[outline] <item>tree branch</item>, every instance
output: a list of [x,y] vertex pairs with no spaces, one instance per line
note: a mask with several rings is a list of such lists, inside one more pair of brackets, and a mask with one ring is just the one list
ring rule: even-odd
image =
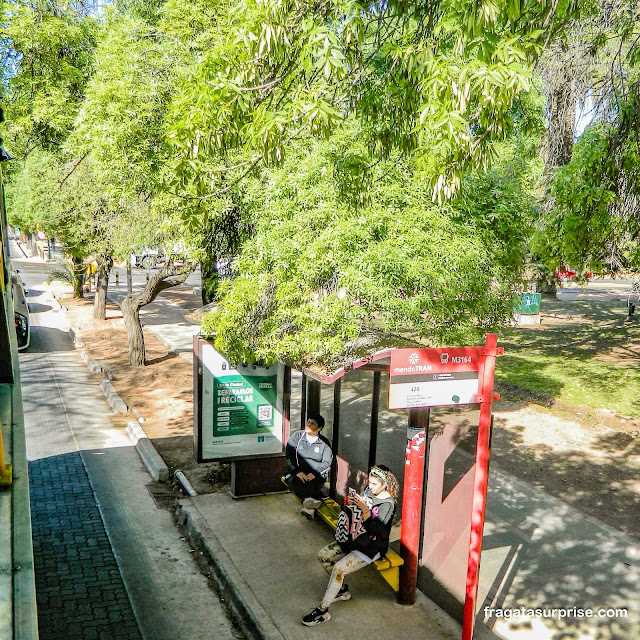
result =
[[63,179],[63,180],[59,182],[59,187],[60,189],[66,180],[67,180],[80,164],[88,155],[90,151],[91,150],[87,150],[83,156],[77,161],[71,170]]

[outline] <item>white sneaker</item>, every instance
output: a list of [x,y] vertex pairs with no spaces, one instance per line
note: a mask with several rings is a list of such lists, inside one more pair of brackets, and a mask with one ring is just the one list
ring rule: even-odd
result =
[[315,499],[311,497],[309,497],[304,499],[302,504],[305,509],[318,509],[322,504],[322,500]]
[[302,508],[300,513],[312,521],[315,517],[315,513],[316,513],[315,509],[310,509]]

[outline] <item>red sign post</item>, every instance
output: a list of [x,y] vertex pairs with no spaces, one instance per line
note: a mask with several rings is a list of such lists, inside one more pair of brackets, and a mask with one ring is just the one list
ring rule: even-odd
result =
[[[436,348],[432,349],[397,349],[390,354],[389,409],[412,409],[463,404],[480,404],[480,412],[473,492],[469,546],[462,633],[462,640],[472,640],[477,594],[487,489],[492,402],[500,398],[493,391],[495,357],[503,353],[503,349],[497,346],[497,335],[487,334],[485,347]],[[408,504],[403,505],[401,543],[405,563],[400,574],[400,599],[403,604],[413,604],[417,574],[418,539],[421,521],[423,499],[422,492],[426,435],[420,431],[407,444],[405,467],[404,499]]]
[[479,374],[479,391],[476,401],[480,403],[480,411],[475,470],[467,576],[463,619],[462,640],[472,640],[477,596],[480,562],[488,480],[490,448],[491,414],[492,402],[499,400],[499,394],[493,394],[493,387],[496,356],[503,354],[503,348],[497,346],[497,335],[488,333],[483,351],[482,365]]
[[423,495],[422,491],[424,482],[426,431],[428,416],[428,409],[412,409],[409,416],[409,429],[412,433],[406,447],[403,492],[401,539],[401,556],[404,562],[400,567],[399,600],[401,604],[410,605],[415,603],[415,593],[418,569]]

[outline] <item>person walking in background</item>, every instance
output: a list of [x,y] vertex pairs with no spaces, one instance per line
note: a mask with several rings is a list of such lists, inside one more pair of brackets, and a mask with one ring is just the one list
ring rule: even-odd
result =
[[325,423],[324,418],[319,415],[307,421],[304,429],[294,432],[290,437],[286,446],[286,457],[288,473],[284,478],[284,482],[303,502],[301,513],[312,520],[315,516],[315,511],[321,506],[323,498],[322,488],[327,479],[333,457],[330,443],[320,433]]
[[302,619],[303,625],[312,626],[330,620],[329,605],[338,600],[350,600],[352,596],[344,579],[345,575],[356,571],[384,556],[388,549],[390,533],[396,508],[399,486],[394,474],[383,464],[371,468],[368,479],[368,485],[361,496],[350,488],[339,517],[334,542],[320,550],[318,558],[323,567],[331,577],[321,604]]

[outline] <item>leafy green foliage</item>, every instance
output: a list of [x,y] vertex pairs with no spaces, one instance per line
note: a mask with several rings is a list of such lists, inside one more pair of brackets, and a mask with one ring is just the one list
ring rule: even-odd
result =
[[160,169],[167,154],[162,132],[166,105],[170,97],[171,71],[174,61],[167,46],[154,28],[140,19],[108,12],[99,45],[96,52],[95,70],[86,90],[86,98],[76,126],[67,146],[74,156],[80,157],[86,153],[91,155],[97,176],[117,201],[151,195],[158,189]]
[[286,155],[288,142],[302,134],[326,137],[350,114],[358,117],[369,157],[384,158],[399,150],[416,158],[416,167],[430,181],[435,198],[450,197],[460,184],[461,177],[472,168],[485,168],[492,157],[493,141],[503,138],[514,126],[510,113],[518,96],[530,87],[531,66],[540,52],[544,37],[559,29],[575,10],[576,2],[495,1],[480,4],[474,1],[369,4],[354,0],[323,0],[309,5],[293,0],[241,0],[227,19],[216,22],[216,34],[178,86],[170,109],[169,132],[182,158],[176,169],[175,189],[186,197],[209,198],[226,190],[225,181],[241,180],[247,171],[261,162],[280,163]]
[[619,112],[611,123],[595,123],[589,127],[575,145],[571,162],[557,173],[551,189],[556,203],[536,235],[535,242],[539,252],[551,263],[567,263],[597,270],[603,269],[640,268],[640,217],[637,212],[637,202],[640,195],[640,156],[637,143],[636,126],[640,103],[636,96],[632,96],[619,106]]
[[323,142],[297,144],[280,167],[271,168],[249,182],[244,201],[250,212],[258,211],[255,236],[245,244],[234,266],[236,277],[222,285],[220,308],[205,319],[202,330],[215,335],[216,347],[236,360],[273,359],[283,357],[303,365],[312,362],[330,363],[340,354],[353,354],[370,330],[423,336],[433,343],[458,343],[477,339],[489,329],[501,325],[510,315],[513,294],[518,283],[531,207],[516,182],[509,187],[505,176],[478,176],[465,185],[459,198],[444,206],[432,204],[429,186],[417,179],[415,168],[398,155],[369,168],[370,184],[366,204],[357,207],[341,197],[342,185],[334,169],[337,157],[357,158],[361,148],[357,127]]
[[[587,20],[576,20],[569,29],[570,37],[559,43],[543,63],[545,81],[564,105],[565,118],[556,132],[563,132],[562,139],[554,141],[552,122],[558,120],[555,107],[550,104],[550,124],[547,139],[551,165],[562,165],[548,177],[549,189],[545,211],[533,240],[533,254],[545,261],[550,273],[561,264],[567,264],[582,271],[597,270],[637,269],[640,264],[640,247],[637,241],[640,230],[637,201],[639,191],[638,170],[638,131],[640,74],[638,68],[640,33],[640,9],[624,0],[613,0],[603,3],[593,3]],[[587,94],[596,103],[591,113],[592,123],[574,144],[573,133],[576,97]]]
[[5,71],[5,83],[9,80],[4,105],[10,128],[4,142],[9,144],[15,157],[23,158],[33,149],[39,147],[52,150],[59,148],[73,126],[91,68],[97,25],[93,18],[79,15],[70,5],[40,0],[29,2],[2,2],[3,18],[0,22],[0,37],[8,47],[6,60],[9,64]]
[[[180,239],[207,268],[218,258],[237,255],[234,279],[221,285],[219,312],[203,324],[216,333],[217,347],[237,359],[285,357],[303,363],[355,352],[370,331],[413,333],[435,343],[470,341],[509,318],[513,294],[518,285],[531,220],[541,109],[532,97],[531,70],[547,38],[561,30],[577,4],[569,0],[390,2],[374,6],[357,0],[319,0],[308,5],[294,0],[169,0],[165,3],[123,0],[104,14],[90,44],[95,51],[72,111],[73,121],[61,126],[55,145],[28,158],[16,175],[10,194],[24,217],[66,234],[66,245],[105,257],[124,256],[139,239]],[[52,76],[51,87],[67,86]]]

